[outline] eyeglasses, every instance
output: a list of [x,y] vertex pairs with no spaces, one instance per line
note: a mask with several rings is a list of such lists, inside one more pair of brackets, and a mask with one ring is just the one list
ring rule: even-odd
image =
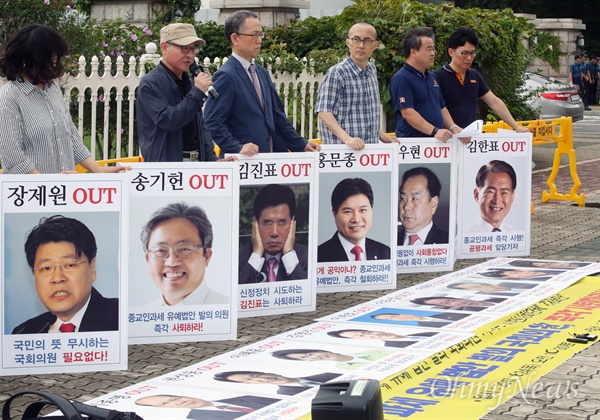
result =
[[476,51],[462,51],[455,49],[453,50],[457,52],[462,56],[462,57],[466,59],[469,56],[474,57],[478,54],[477,53]]
[[54,265],[46,265],[34,268],[31,270],[35,273],[37,272],[39,276],[44,277],[48,277],[52,275],[57,268],[61,269],[63,273],[71,273],[76,271],[80,265],[84,263],[90,261],[86,259],[81,261],[73,261],[65,263]]
[[361,38],[357,36],[351,38],[347,38],[355,45],[360,45],[360,43],[364,43],[362,44],[366,47],[372,46],[371,45],[376,41],[372,39],[367,37],[363,38]]
[[172,250],[177,258],[186,258],[190,256],[195,253],[199,249],[203,249],[207,248],[203,245],[183,244],[174,247],[164,246],[159,246],[148,249],[146,252],[155,258],[155,259],[162,260],[168,259]]
[[250,34],[242,33],[236,33],[241,36],[246,36],[253,37],[255,41],[258,41],[260,39],[264,39],[265,35],[265,33],[263,32],[258,32]]
[[194,47],[186,46],[182,46],[175,44],[171,42],[167,42],[167,44],[178,47],[180,48],[183,54],[187,54],[193,51],[195,55],[202,51],[202,48],[196,45]]

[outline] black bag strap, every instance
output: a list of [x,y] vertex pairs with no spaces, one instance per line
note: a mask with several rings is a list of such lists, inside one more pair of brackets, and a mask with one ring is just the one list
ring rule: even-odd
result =
[[72,400],[72,404],[83,414],[94,420],[144,420],[133,412],[123,412],[115,410],[110,410],[73,401]]
[[32,394],[45,398],[44,400],[31,403],[25,410],[21,420],[27,420],[36,419],[43,408],[48,405],[52,405],[59,409],[64,416],[58,417],[43,417],[49,420],[55,419],[70,420],[84,420],[83,415],[87,416],[88,420],[144,420],[133,412],[122,412],[115,410],[110,410],[68,400],[62,396],[42,391],[22,391],[10,397],[4,404],[2,411],[2,420],[12,420],[10,413],[10,405],[13,400],[20,396]]
[[15,394],[5,401],[2,411],[2,420],[11,420],[12,418],[10,414],[10,406],[13,400],[24,395],[36,395],[44,398],[44,400],[32,403],[26,408],[22,418],[23,420],[30,419],[34,419],[38,416],[40,411],[47,405],[52,405],[59,409],[63,415],[65,420],[84,420],[80,412],[72,405],[70,401],[61,396],[41,391],[23,391]]

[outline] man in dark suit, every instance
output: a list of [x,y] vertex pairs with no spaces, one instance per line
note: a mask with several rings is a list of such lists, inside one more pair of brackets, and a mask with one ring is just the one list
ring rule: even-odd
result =
[[295,242],[296,238],[296,201],[294,191],[288,186],[276,184],[269,184],[260,190],[255,198],[253,208],[254,218],[252,222],[252,240],[240,248],[239,259],[239,284],[306,279],[308,278],[308,250],[306,246]]
[[433,217],[438,207],[441,184],[434,172],[425,167],[414,167],[403,174],[402,183],[400,187],[399,214],[402,225],[398,227],[398,246],[433,244],[448,244],[448,233],[433,222]]
[[135,401],[136,405],[145,406],[167,408],[190,408],[187,419],[231,420],[235,419],[280,401],[277,399],[259,396],[250,395],[246,395],[212,401],[205,400],[197,397],[175,395],[163,394],[159,394],[140,398]]
[[119,323],[118,313],[119,303],[118,298],[105,298],[92,286],[96,279],[96,256],[97,248],[94,234],[80,221],[59,215],[40,220],[39,224],[31,230],[25,243],[25,251],[28,264],[34,273],[36,290],[41,301],[48,311],[21,324],[14,328],[13,334],[59,333],[99,331],[118,331]]
[[390,250],[389,246],[366,237],[372,225],[374,196],[370,184],[362,178],[346,178],[338,183],[332,193],[331,200],[332,212],[337,229],[332,238],[318,246],[318,262],[358,261],[371,260],[385,260],[390,259]]
[[438,334],[437,332],[426,332],[413,334],[401,335],[384,331],[357,329],[344,329],[346,330],[330,331],[327,334],[332,337],[348,339],[363,340],[382,340],[385,347],[404,348],[414,344],[419,341],[425,340]]
[[283,105],[273,84],[267,70],[252,61],[259,55],[264,34],[257,14],[249,11],[238,11],[227,19],[224,25],[225,35],[232,48],[232,56],[218,69],[213,78],[213,85],[221,97],[215,99],[210,96],[206,103],[205,112],[206,123],[222,153],[239,153],[250,156],[260,152],[317,151],[321,148],[318,143],[306,140],[299,136],[284,112]]
[[260,385],[265,384],[270,384],[278,386],[277,394],[286,395],[295,395],[312,387],[321,385],[340,376],[340,373],[333,373],[325,372],[320,374],[303,377],[295,378],[286,377],[278,374],[254,371],[231,371],[227,372],[221,372],[214,375],[214,379],[219,381],[228,382],[250,384]]

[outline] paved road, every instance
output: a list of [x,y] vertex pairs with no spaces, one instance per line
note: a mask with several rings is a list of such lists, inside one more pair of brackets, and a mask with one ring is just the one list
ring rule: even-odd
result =
[[[0,402],[19,389],[46,389],[80,401],[84,401],[183,367],[284,331],[291,330],[310,323],[317,317],[324,316],[383,295],[386,291],[324,293],[318,296],[316,312],[244,319],[239,321],[239,339],[235,341],[207,342],[158,345],[132,345],[129,349],[129,370],[123,371],[74,374],[0,377]],[[600,163],[600,136],[577,134],[575,140],[578,159],[577,171],[582,183],[581,191],[585,193],[588,206],[578,207],[566,202],[541,203],[541,192],[545,188],[554,149],[550,146],[534,147],[535,169],[533,175],[532,190],[535,212],[532,216],[531,258],[572,259],[600,262],[600,185],[598,178]],[[487,420],[541,419],[545,420],[584,419],[600,420],[600,345],[596,343],[541,379],[545,392],[526,390],[522,397],[513,398],[484,417]],[[397,275],[397,288],[422,283],[443,273],[415,273]],[[572,184],[568,170],[563,168],[557,181],[559,192],[567,192]],[[456,266],[459,270],[482,260],[458,260]],[[576,392],[564,392],[565,388]]]

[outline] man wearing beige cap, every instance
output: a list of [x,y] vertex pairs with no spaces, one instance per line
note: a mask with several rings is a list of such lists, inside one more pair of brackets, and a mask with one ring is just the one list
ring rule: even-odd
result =
[[214,145],[210,132],[205,125],[202,110],[208,89],[212,84],[211,77],[202,71],[193,79],[188,73],[190,65],[195,62],[196,55],[205,41],[197,36],[193,24],[175,23],[161,28],[160,48],[162,53],[162,59],[154,69],[143,77],[138,88],[136,102],[138,136],[142,155],[145,161],[156,162],[174,162],[186,160],[195,161],[213,161],[217,160],[214,150]]

